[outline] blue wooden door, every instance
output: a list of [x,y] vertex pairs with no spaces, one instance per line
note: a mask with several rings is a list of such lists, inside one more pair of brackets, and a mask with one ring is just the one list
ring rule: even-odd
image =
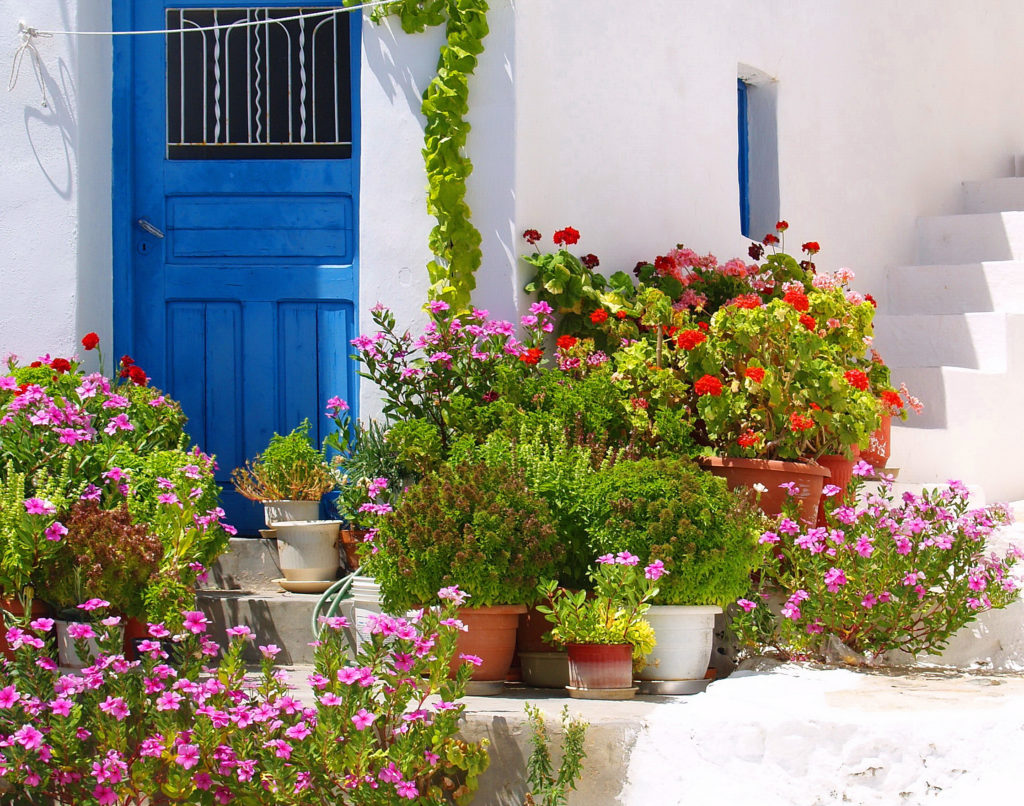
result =
[[[119,38],[115,52],[115,325],[118,342],[187,412],[191,438],[218,457],[220,480],[226,484],[231,470],[264,448],[274,432],[284,433],[308,416],[319,441],[330,427],[322,404],[334,394],[353,402],[356,378],[348,347],[356,328],[359,14],[324,14],[333,4],[299,8],[291,4],[267,2],[257,8],[227,0],[207,9],[168,0],[124,0],[114,6],[118,29],[175,29],[188,33]],[[261,525],[262,512],[225,487],[227,515],[247,533]]]

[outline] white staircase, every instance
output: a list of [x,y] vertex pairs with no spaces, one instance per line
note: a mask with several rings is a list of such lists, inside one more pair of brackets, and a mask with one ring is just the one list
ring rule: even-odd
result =
[[910,415],[906,423],[894,422],[891,466],[901,468],[900,481],[941,482],[955,477],[983,487],[988,502],[1024,500],[1024,467],[1016,462],[1024,447],[1022,416],[1024,412],[1024,181],[1024,177],[964,183],[963,214],[919,219],[917,229],[919,265],[894,267],[888,271],[886,313],[876,317],[876,344],[892,370],[895,383],[903,382],[926,404],[923,416]]

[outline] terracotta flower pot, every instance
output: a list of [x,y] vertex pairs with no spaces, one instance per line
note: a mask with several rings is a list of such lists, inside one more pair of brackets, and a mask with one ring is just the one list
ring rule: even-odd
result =
[[361,543],[368,532],[367,529],[340,529],[339,544],[343,550],[346,568],[350,571],[354,571],[359,567],[360,563],[358,553],[358,548]]
[[891,425],[892,419],[891,415],[886,414],[881,417],[880,428],[871,434],[868,448],[861,452],[861,458],[873,466],[877,470],[885,469],[891,450]]
[[[852,452],[852,457],[848,459],[841,455],[826,455],[818,458],[818,464],[829,469],[830,473],[829,483],[841,488],[840,500],[845,499],[847,488],[852,479],[852,468],[860,458],[860,451],[855,445]],[[816,523],[819,527],[826,525],[825,510],[825,500],[823,496],[819,503]]]
[[460,659],[459,654],[473,655],[480,658],[483,662],[474,669],[471,680],[477,683],[490,683],[493,692],[486,687],[473,687],[473,694],[498,693],[507,676],[516,646],[516,634],[520,615],[526,612],[526,605],[496,605],[487,607],[460,608],[458,617],[469,629],[458,633],[456,651],[451,663],[451,670],[453,674],[464,661]]
[[725,478],[729,488],[752,487],[756,484],[762,484],[766,489],[759,497],[758,504],[761,510],[769,516],[779,515],[789,495],[779,486],[792,481],[799,489],[798,498],[800,507],[799,512],[800,519],[812,525],[816,520],[824,480],[829,477],[829,470],[819,465],[785,461],[720,457],[703,457],[698,461],[714,475]]
[[[17,598],[9,599],[4,597],[0,601],[0,610],[5,611],[20,620],[25,614],[23,606]],[[10,647],[6,639],[7,626],[0,612],[0,652],[8,659],[14,659],[14,651]],[[31,615],[33,619],[50,615],[52,611],[49,605],[38,599],[33,599],[31,607]]]
[[570,686],[576,689],[606,690],[611,689],[632,689],[632,646],[628,644],[600,645],[595,644],[566,644],[568,654]]

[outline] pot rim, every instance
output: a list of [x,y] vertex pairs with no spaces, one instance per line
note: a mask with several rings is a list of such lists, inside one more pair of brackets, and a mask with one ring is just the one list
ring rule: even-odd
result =
[[829,469],[816,464],[802,462],[783,460],[753,459],[736,457],[703,456],[697,459],[699,464],[710,467],[738,468],[762,470],[782,471],[827,477],[830,473]]

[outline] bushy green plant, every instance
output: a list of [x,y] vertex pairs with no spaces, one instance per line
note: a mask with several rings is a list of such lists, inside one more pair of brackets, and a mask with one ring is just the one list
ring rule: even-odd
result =
[[344,453],[334,456],[331,460],[331,467],[336,476],[338,493],[333,505],[339,516],[353,528],[359,528],[366,519],[364,506],[396,499],[401,490],[415,479],[408,467],[399,457],[399,451],[389,438],[389,434],[379,422],[372,420],[365,426],[359,423],[356,427],[356,435],[350,448]]
[[757,541],[760,517],[746,499],[728,489],[724,480],[711,475],[685,460],[646,460],[620,462],[596,472],[585,492],[589,536],[593,552],[605,554],[626,550],[639,556],[643,562],[661,561],[670,575],[661,583],[657,603],[680,605],[726,605],[744,594],[749,586],[749,576],[761,557]]
[[376,578],[385,604],[391,612],[400,612],[429,600],[438,589],[457,584],[471,597],[470,605],[516,604],[534,601],[538,579],[552,574],[563,562],[564,552],[547,505],[541,497],[530,491],[521,475],[506,465],[490,466],[481,462],[442,466],[437,472],[428,475],[404,493],[395,510],[382,517],[374,540],[361,546],[362,571]]
[[134,522],[126,502],[113,509],[102,509],[96,501],[79,501],[72,505],[67,523],[68,532],[57,547],[57,554],[46,569],[47,581],[44,597],[59,609],[69,608],[89,599],[96,598],[108,601],[114,612],[131,617],[142,617],[144,610],[144,594],[160,565],[164,550],[160,539],[143,524]]
[[562,733],[561,760],[557,773],[553,766],[548,735],[543,714],[537,706],[526,702],[525,709],[530,724],[532,749],[527,764],[527,791],[523,806],[567,806],[568,792],[575,790],[577,781],[583,773],[583,762],[586,757],[584,745],[589,723],[578,717],[570,717],[568,706],[563,706],[561,717]]
[[324,455],[324,450],[314,447],[310,435],[311,424],[307,418],[302,423],[285,436],[274,433],[265,451],[232,472],[232,481],[237,491],[246,498],[256,501],[291,500],[318,501],[324,494],[334,488],[335,481]]

